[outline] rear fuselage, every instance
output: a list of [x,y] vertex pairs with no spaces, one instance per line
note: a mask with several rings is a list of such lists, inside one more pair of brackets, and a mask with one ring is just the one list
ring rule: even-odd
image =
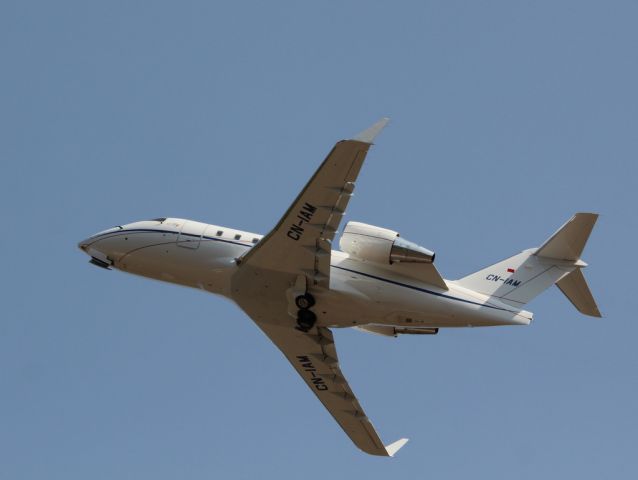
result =
[[[456,327],[510,325],[528,325],[531,320],[531,314],[448,282],[448,291],[396,274],[391,267],[356,260],[339,251],[331,251],[330,289],[310,289],[317,300],[315,308],[319,326],[348,327],[369,324],[421,327]],[[236,260],[262,239],[261,235],[183,219],[169,218],[134,223],[104,231],[80,242],[80,248],[94,259],[94,263],[154,279],[200,289],[236,300],[233,288],[233,277],[239,268]],[[286,302],[284,298],[267,300]]]

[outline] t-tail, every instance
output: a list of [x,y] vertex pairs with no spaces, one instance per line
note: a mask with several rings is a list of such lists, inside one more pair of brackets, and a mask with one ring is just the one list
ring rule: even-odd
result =
[[551,286],[555,284],[580,312],[588,316],[602,317],[581,270],[588,265],[580,257],[598,216],[593,213],[577,213],[538,248],[526,250],[505,260],[456,281],[458,285],[492,297],[512,306],[521,307]]

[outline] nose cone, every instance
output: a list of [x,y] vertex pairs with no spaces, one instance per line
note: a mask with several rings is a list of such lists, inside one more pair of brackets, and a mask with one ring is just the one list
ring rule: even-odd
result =
[[[145,220],[111,228],[97,233],[79,242],[78,247],[91,257],[90,263],[106,268],[110,267],[119,268],[125,265],[121,263],[122,258],[127,257],[127,262],[133,258],[132,252],[136,252],[153,244],[157,239],[156,234],[172,233],[177,227],[173,225],[169,227],[163,226],[164,217],[152,220]],[[167,228],[171,229],[167,233]]]
[[77,244],[78,248],[86,252],[87,249],[90,241],[90,239],[88,238],[81,241]]
[[78,248],[85,252],[85,253],[91,257],[90,263],[108,269],[113,264],[113,260],[109,257],[109,253],[107,250],[108,242],[101,241],[107,237],[108,237],[108,233],[116,232],[122,229],[122,227],[116,227],[99,232],[92,236],[80,241],[78,244]]
[[97,242],[103,237],[110,233],[121,231],[123,228],[121,225],[116,227],[110,228],[106,230],[101,231],[83,240],[78,243],[78,248],[86,252],[90,246],[94,247]]

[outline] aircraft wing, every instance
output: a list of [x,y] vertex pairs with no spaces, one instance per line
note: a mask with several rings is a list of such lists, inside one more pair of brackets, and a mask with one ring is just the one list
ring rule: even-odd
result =
[[254,268],[289,273],[296,275],[305,274],[310,284],[325,287],[329,286],[331,244],[354,189],[355,182],[372,141],[387,123],[388,119],[384,118],[352,139],[338,142],[333,148],[316,172],[271,232],[238,260],[241,265],[249,265]]
[[392,456],[409,440],[401,439],[387,446],[382,443],[378,435],[349,386],[339,366],[337,354],[332,333],[328,328],[320,327],[314,328],[306,334],[289,326],[281,326],[271,323],[255,322],[278,347],[357,447],[369,454],[383,456]]
[[361,450],[374,455],[391,456],[406,443],[407,438],[384,446],[341,372],[332,334],[328,328],[315,326],[305,333],[295,328],[295,320],[291,318],[288,292],[303,279],[303,287],[311,285],[329,288],[331,244],[353,191],[354,184],[373,139],[389,120],[383,119],[353,139],[338,142],[272,231],[237,261],[239,266],[231,281],[232,297],[237,303],[278,347],[346,433]]

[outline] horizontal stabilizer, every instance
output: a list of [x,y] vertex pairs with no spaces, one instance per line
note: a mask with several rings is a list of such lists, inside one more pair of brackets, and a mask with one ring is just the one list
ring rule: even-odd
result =
[[575,261],[579,260],[586,243],[597,220],[599,214],[589,213],[577,213],[567,222],[542,245],[535,253],[537,256],[560,260]]
[[408,438],[402,438],[386,446],[385,447],[386,450],[388,454],[388,456],[392,457],[408,442]]
[[563,294],[568,298],[578,311],[586,315],[597,317],[602,317],[602,316],[591,293],[581,270],[577,269],[557,282],[556,284]]

